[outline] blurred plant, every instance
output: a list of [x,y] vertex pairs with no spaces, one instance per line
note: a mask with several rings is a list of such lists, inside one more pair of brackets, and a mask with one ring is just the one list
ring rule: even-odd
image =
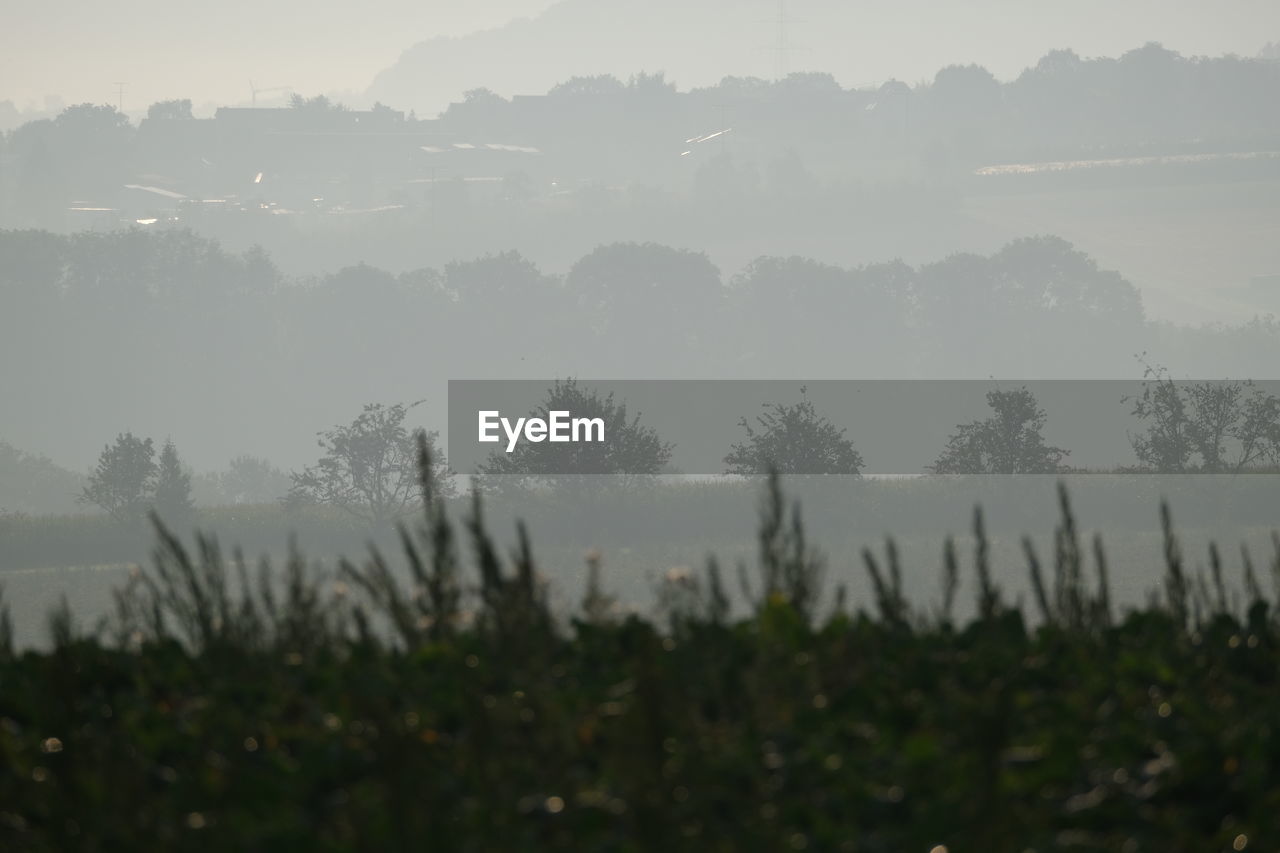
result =
[[[806,542],[798,510],[771,475],[760,515],[760,566],[765,587],[752,613],[732,623],[714,560],[703,582],[686,568],[669,571],[663,585],[670,630],[635,616],[613,620],[592,553],[584,620],[556,623],[524,529],[508,561],[485,526],[478,495],[465,522],[479,583],[468,587],[425,435],[416,441],[422,516],[401,530],[406,566],[394,566],[375,549],[364,566],[345,564],[338,579],[308,567],[295,548],[282,576],[264,560],[255,583],[241,554],[228,561],[210,536],[188,547],[157,518],[155,563],[118,594],[114,646],[80,628],[65,600],[49,617],[52,650],[15,655],[0,605],[0,747],[14,772],[0,774],[0,840],[20,849],[75,849],[83,838],[109,837],[126,846],[164,849],[255,847],[264,836],[294,848],[325,832],[341,847],[399,848],[429,838],[449,849],[700,849],[707,838],[724,839],[728,849],[935,849],[964,842],[988,851],[1067,844],[1074,849],[1120,849],[1135,836],[1167,849],[1245,849],[1272,825],[1274,744],[1267,727],[1275,705],[1280,622],[1244,551],[1245,611],[1227,593],[1220,553],[1210,548],[1211,579],[1189,576],[1165,506],[1166,597],[1113,622],[1101,548],[1096,593],[1085,589],[1080,531],[1063,489],[1052,589],[1027,548],[1044,625],[1028,630],[1018,604],[1003,604],[981,511],[974,510],[975,615],[963,627],[950,622],[960,563],[951,539],[945,551],[942,618],[934,625],[908,610],[897,546],[886,543],[886,563],[867,553],[878,609],[811,619],[823,559]],[[1280,535],[1270,570],[1280,581]]]
[[[755,600],[758,610],[781,604],[790,607],[806,622],[811,618],[819,596],[826,563],[825,555],[808,543],[798,501],[788,505],[782,489],[780,473],[770,469],[764,495],[761,501],[757,531],[759,572],[763,586],[760,598],[756,600],[746,576],[745,567],[740,566],[740,580],[748,600]],[[717,573],[710,571],[713,582]]]

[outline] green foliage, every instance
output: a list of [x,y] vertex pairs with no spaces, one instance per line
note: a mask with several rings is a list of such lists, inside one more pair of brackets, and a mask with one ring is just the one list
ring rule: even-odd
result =
[[1047,418],[1031,392],[1024,387],[1013,391],[990,391],[985,398],[995,415],[984,420],[958,425],[956,433],[949,438],[947,446],[930,470],[938,474],[1038,474],[1057,473],[1062,470],[1061,462],[1070,451],[1046,445],[1042,434]]
[[151,503],[158,473],[153,442],[151,438],[141,439],[128,432],[118,436],[114,444],[106,446],[100,455],[97,465],[90,473],[80,498],[81,502],[98,506],[120,523],[133,523],[139,521]]
[[14,645],[12,620],[8,604],[4,598],[4,587],[0,584],[0,663],[13,655]]
[[[289,500],[294,503],[313,503],[334,506],[375,527],[394,522],[409,510],[417,499],[416,434],[403,424],[408,412],[415,404],[367,404],[351,424],[338,426],[318,434],[318,444],[325,453],[315,465],[293,474]],[[445,464],[439,462],[440,470],[435,472],[441,483],[447,485]],[[433,446],[436,434],[425,434],[425,440]]]
[[[818,598],[826,558],[807,543],[798,501],[791,505],[789,518],[787,511],[788,506],[783,494],[779,472],[775,469],[768,472],[767,488],[760,510],[758,528],[760,573],[763,584],[763,597],[757,606],[762,608],[784,602],[806,621],[811,617]],[[747,586],[744,572],[743,585]]]
[[805,398],[790,406],[778,403],[765,406],[765,412],[757,417],[757,426],[753,427],[744,416],[739,423],[747,435],[746,441],[734,444],[725,459],[726,473],[742,475],[763,475],[775,470],[783,474],[811,475],[830,474],[858,475],[865,463],[843,430],[817,414],[812,402]]
[[1046,624],[1079,632],[1101,632],[1111,627],[1112,619],[1107,559],[1100,535],[1093,540],[1093,553],[1097,575],[1097,593],[1089,594],[1084,581],[1084,555],[1067,491],[1064,485],[1059,484],[1061,523],[1055,530],[1054,571],[1052,588],[1046,587],[1039,558],[1030,537],[1024,537],[1023,544],[1037,604]]
[[[1218,557],[1212,586],[1189,582],[1165,604],[1112,618],[1101,563],[1097,594],[1085,590],[1078,531],[1064,491],[1053,592],[1040,587],[1045,621],[1032,631],[991,580],[981,514],[975,514],[977,616],[966,626],[913,610],[901,591],[895,545],[887,543],[887,572],[869,555],[879,617],[841,607],[824,619],[806,607],[820,560],[805,542],[802,522],[772,478],[761,515],[760,566],[765,593],[748,616],[732,621],[714,560],[703,579],[673,575],[671,632],[636,617],[558,621],[550,611],[526,532],[504,561],[475,503],[464,525],[474,554],[475,593],[465,584],[453,526],[436,491],[429,445],[418,440],[423,513],[416,529],[402,531],[406,566],[395,567],[379,552],[329,578],[294,553],[279,576],[265,562],[254,576],[238,553],[228,561],[210,537],[190,548],[159,524],[154,564],[117,596],[117,615],[104,635],[85,634],[65,605],[52,616],[53,650],[14,657],[0,625],[0,751],[10,772],[0,774],[0,843],[11,849],[52,850],[97,846],[169,850],[234,848],[411,849],[425,844],[460,850],[846,849],[919,850],[1122,849],[1132,838],[1159,849],[1225,849],[1265,843],[1277,804],[1270,769],[1280,756],[1267,727],[1276,701],[1280,621],[1244,557],[1251,599],[1243,613],[1227,601]],[[943,586],[953,597],[961,562],[948,546]],[[1170,523],[1167,555],[1171,577],[1185,574]],[[1280,582],[1280,534],[1272,574]]]

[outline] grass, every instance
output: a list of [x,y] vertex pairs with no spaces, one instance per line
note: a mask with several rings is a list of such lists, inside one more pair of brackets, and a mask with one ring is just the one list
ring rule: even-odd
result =
[[[965,540],[946,540],[936,601],[919,605],[907,592],[902,554],[894,540],[864,553],[868,595],[831,590],[830,565],[773,479],[760,502],[754,563],[667,572],[657,590],[662,609],[651,619],[618,608],[596,555],[590,555],[580,603],[557,614],[523,526],[509,555],[496,544],[478,501],[454,521],[455,508],[428,495],[421,517],[402,531],[397,561],[378,548],[321,576],[296,552],[278,569],[226,555],[206,536],[187,543],[159,525],[153,563],[117,593],[114,617],[88,632],[67,607],[50,615],[51,650],[18,652],[0,639],[0,846],[16,850],[202,849],[695,850],[1213,850],[1274,848],[1280,744],[1271,734],[1280,668],[1280,618],[1266,589],[1280,590],[1280,541],[1230,574],[1219,555],[1203,574],[1193,568],[1166,510],[1161,534],[1164,579],[1147,606],[1123,609],[1112,597],[1115,557],[1084,536],[1064,488],[1051,548],[1028,546],[1029,608],[1014,603],[992,563],[992,542],[979,512]],[[1228,589],[1238,580],[1246,594],[1234,603]]]

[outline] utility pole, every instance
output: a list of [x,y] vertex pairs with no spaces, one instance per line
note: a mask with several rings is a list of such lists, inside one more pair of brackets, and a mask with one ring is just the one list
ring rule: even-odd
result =
[[776,42],[775,47],[777,67],[776,71],[778,80],[785,80],[790,74],[789,56],[791,52],[800,49],[791,45],[789,35],[789,25],[803,22],[789,18],[787,11],[786,0],[778,0],[778,13],[776,22]]
[[789,73],[788,53],[790,49],[785,0],[778,0],[778,14],[776,24],[777,29],[775,46],[777,67],[776,71],[778,80],[785,80]]
[[778,81],[785,80],[790,72],[789,53],[804,49],[793,46],[790,42],[789,25],[804,22],[789,18],[786,0],[778,0],[776,18],[766,22],[775,26],[775,35],[774,44],[766,49],[772,50],[775,54],[775,73]]
[[124,82],[113,82],[112,85],[116,87],[117,103],[117,108],[119,112],[123,113],[123,94],[128,83]]

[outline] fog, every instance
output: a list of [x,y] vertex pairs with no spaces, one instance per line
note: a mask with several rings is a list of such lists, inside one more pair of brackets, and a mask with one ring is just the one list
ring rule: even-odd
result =
[[[534,412],[541,389],[610,411],[652,451],[545,463],[470,460],[457,471],[517,476],[516,486],[491,489],[503,526],[527,516],[570,591],[585,548],[604,547],[630,600],[647,602],[651,573],[752,547],[753,490],[738,480],[682,481],[679,475],[842,474],[805,500],[842,567],[886,533],[905,532],[908,554],[932,574],[943,535],[964,530],[974,503],[987,501],[1012,561],[1019,532],[1052,528],[1056,476],[1071,476],[1087,523],[1124,540],[1123,600],[1138,603],[1155,576],[1135,542],[1159,557],[1158,500],[1170,496],[1191,541],[1266,544],[1280,445],[1280,225],[1280,13],[1272,2],[901,3],[541,2],[199,5],[134,1],[120,4],[7,3],[0,33],[0,580],[10,572],[31,615],[65,590],[91,610],[105,606],[105,588],[148,556],[147,509],[279,557],[291,531],[321,561],[356,552],[414,513],[412,434],[421,427],[451,456],[489,391],[451,410],[451,380],[531,380],[512,415]],[[362,487],[370,458],[341,457],[378,430],[377,469],[400,503]],[[1125,390],[1059,399],[1046,380],[1117,380]],[[616,475],[606,491],[574,491],[556,475]],[[670,397],[622,380],[708,380]],[[896,380],[862,396],[836,380]],[[1015,476],[1015,481],[952,482],[950,474]],[[594,379],[592,398],[557,382]],[[911,474],[893,484],[862,475]]]
[[[184,97],[207,106],[250,102],[249,80],[261,88],[287,86],[299,92],[341,94],[354,106],[369,106],[374,98],[406,110],[436,111],[468,88],[488,87],[504,95],[538,93],[572,75],[664,71],[683,86],[710,85],[727,75],[772,77],[777,70],[775,21],[779,6],[774,0],[673,2],[623,0],[473,0],[466,3],[378,1],[357,5],[283,0],[269,3],[130,0],[107,5],[76,0],[8,0],[0,33],[0,102],[11,99],[18,108],[43,105],[45,95],[61,96],[63,103],[116,102],[116,81],[126,82],[124,108],[134,115],[155,101]],[[1280,10],[1266,0],[1135,0],[1125,3],[986,0],[959,5],[922,1],[849,4],[832,0],[790,0],[789,68],[830,72],[846,87],[896,79],[915,84],[948,64],[978,62],[1008,80],[1051,49],[1069,47],[1086,56],[1114,56],[1151,40],[1188,55],[1255,55],[1280,30]]]

